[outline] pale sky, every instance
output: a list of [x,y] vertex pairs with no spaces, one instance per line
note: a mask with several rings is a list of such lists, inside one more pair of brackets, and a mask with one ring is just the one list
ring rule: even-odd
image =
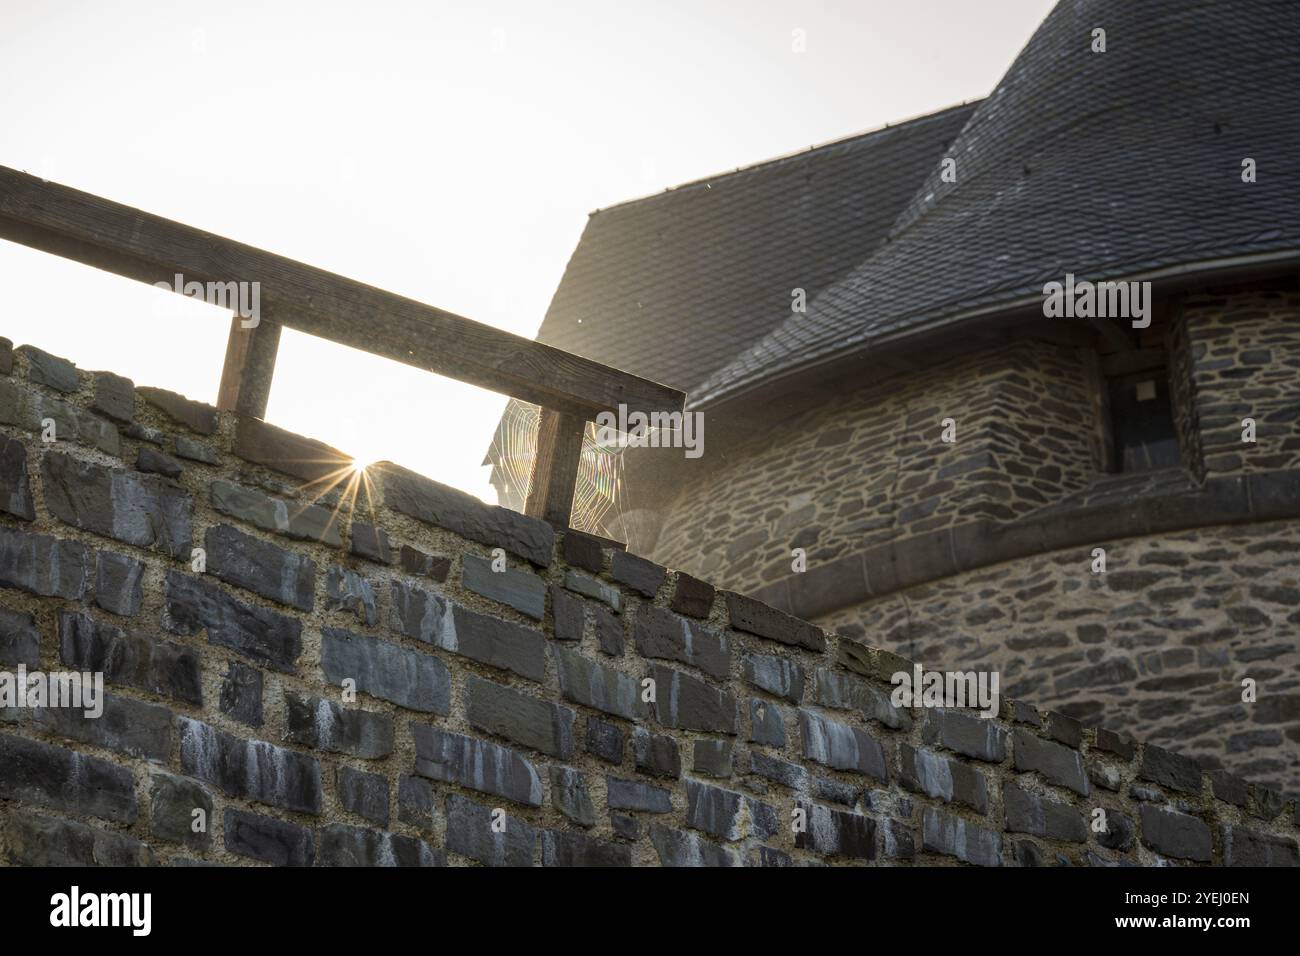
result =
[[[528,337],[534,336],[591,210],[988,94],[1055,0],[740,0],[365,2],[0,0],[0,163],[363,281]],[[493,502],[482,457],[506,398],[501,396],[288,330],[284,331],[267,419],[366,460],[390,459]],[[230,318],[215,308],[0,240],[0,337],[214,403]],[[792,52],[794,30],[804,31],[806,52]]]

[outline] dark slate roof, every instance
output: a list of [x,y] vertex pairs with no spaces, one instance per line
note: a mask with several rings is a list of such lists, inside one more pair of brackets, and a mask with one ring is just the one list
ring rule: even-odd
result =
[[[793,316],[691,394],[692,404],[712,401],[831,357],[1037,298],[1045,282],[1072,272],[1081,279],[1122,278],[1174,267],[1197,267],[1228,259],[1300,249],[1300,3],[1295,0],[1233,0],[1229,2],[1170,2],[1166,0],[1061,0],[988,99],[982,102],[948,153],[957,160],[957,183],[942,183],[938,161],[878,251],[820,295],[806,316]],[[1258,182],[1242,183],[1241,162],[1247,156],[1257,161]],[[1107,52],[1092,53],[1090,35],[1096,26],[1106,29]]]
[[688,392],[791,314],[791,289],[804,288],[809,300],[864,259],[880,243],[933,164],[958,133],[974,107],[961,106],[592,213],[536,337],[540,341]]

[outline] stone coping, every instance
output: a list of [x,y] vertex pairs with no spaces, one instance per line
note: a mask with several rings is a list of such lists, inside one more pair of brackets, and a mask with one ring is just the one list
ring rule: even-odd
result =
[[1085,503],[1076,507],[1043,509],[1010,523],[983,519],[867,548],[790,576],[752,592],[760,600],[808,620],[908,588],[1007,561],[1082,546],[1100,546],[1116,540],[1207,527],[1300,517],[1300,470],[1293,469],[1211,478],[1195,489],[1156,490],[1139,498]]

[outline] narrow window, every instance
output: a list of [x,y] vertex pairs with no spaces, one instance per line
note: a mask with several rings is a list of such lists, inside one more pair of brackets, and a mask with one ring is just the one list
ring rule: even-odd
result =
[[1113,452],[1111,459],[1117,472],[1128,473],[1175,467],[1180,464],[1180,453],[1169,388],[1167,367],[1162,365],[1137,373],[1113,377],[1107,379],[1112,446]]

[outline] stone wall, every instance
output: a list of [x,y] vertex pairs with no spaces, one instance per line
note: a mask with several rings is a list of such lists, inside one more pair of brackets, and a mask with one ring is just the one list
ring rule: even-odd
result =
[[[855,638],[866,638],[938,666],[998,669],[1007,695],[1032,700],[1083,721],[1127,728],[1212,768],[1227,768],[1294,794],[1300,793],[1300,562],[1300,521],[1217,527],[1096,544],[1107,549],[1107,572],[1093,574],[1091,548],[1068,549],[951,576],[826,616],[818,622]],[[1242,701],[1244,678],[1256,681],[1256,701]]]
[[[1027,340],[980,351],[921,371],[876,377],[840,398],[766,431],[688,487],[670,504],[651,556],[742,590],[754,590],[791,574],[791,549],[804,547],[811,567],[873,545],[977,519],[1010,520],[1083,488],[1095,472],[1092,425],[1086,370],[1075,350]],[[946,417],[956,420],[956,443],[939,441]]]
[[[1098,386],[1080,353],[1032,341],[986,350],[918,372],[900,373],[806,414],[731,455],[703,487],[688,487],[671,507],[653,554],[826,625],[946,665],[1000,668],[1013,694],[1025,694],[1091,723],[1110,721],[1218,768],[1231,768],[1300,794],[1300,713],[1294,693],[1300,629],[1296,547],[1300,490],[1300,292],[1261,288],[1191,295],[1169,307],[1169,376],[1184,468],[1120,477],[1100,473]],[[1255,676],[1269,701],[1253,707],[1240,701],[1240,679]],[[938,444],[935,423],[950,414],[959,422],[956,445]],[[1113,578],[1091,574],[1091,550],[1107,546]],[[790,548],[808,547],[807,572],[791,572]],[[1242,443],[1242,419],[1255,419],[1257,443]]]
[[331,448],[109,375],[81,373],[57,358],[0,344],[0,668],[103,673],[108,687],[101,718],[62,708],[7,707],[0,715],[0,860],[10,864],[767,865],[1297,863],[1297,807],[1274,792],[1128,737],[1003,697],[996,720],[961,710],[895,706],[888,677],[911,662],[613,548],[477,500],[391,465],[374,466],[362,483]]

